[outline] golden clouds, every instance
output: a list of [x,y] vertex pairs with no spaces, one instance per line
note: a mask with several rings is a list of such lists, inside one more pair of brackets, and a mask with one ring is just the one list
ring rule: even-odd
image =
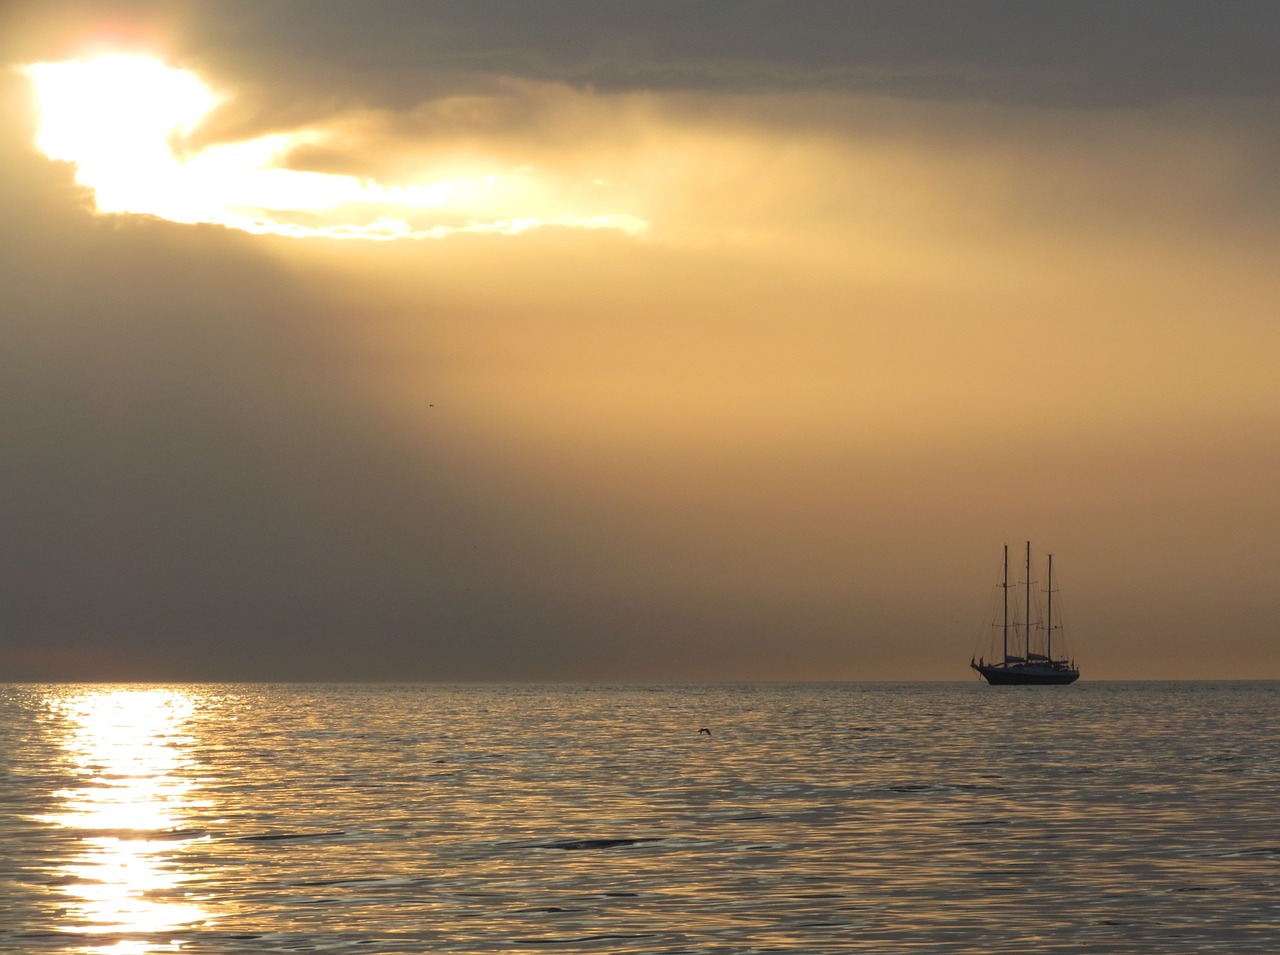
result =
[[605,211],[584,214],[565,204],[555,183],[531,167],[454,169],[452,176],[385,186],[366,178],[289,167],[289,154],[325,146],[334,134],[324,128],[289,130],[238,142],[211,144],[197,151],[184,150],[181,144],[219,100],[196,76],[142,56],[105,56],[90,60],[35,64],[26,68],[35,88],[41,118],[36,143],[50,158],[74,163],[78,182],[93,191],[99,212],[153,215],[179,223],[214,223],[253,233],[371,239],[436,238],[463,232],[519,233],[547,226],[641,234],[647,225],[635,215]]

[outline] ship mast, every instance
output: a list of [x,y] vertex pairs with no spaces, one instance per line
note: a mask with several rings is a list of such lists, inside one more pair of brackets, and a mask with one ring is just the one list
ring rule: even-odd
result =
[[1009,659],[1008,652],[1009,610],[1008,555],[1008,547],[1007,543],[1004,547],[1004,569],[1002,585],[1004,600],[1003,636],[1004,650],[1002,664],[1007,665]]
[[1032,612],[1031,607],[1031,544],[1027,540],[1026,547],[1026,579],[1025,583],[1026,593],[1024,631],[1024,656],[1029,662],[1031,658],[1031,645],[1030,641]]
[[1046,655],[1052,664],[1052,634],[1053,630],[1052,615],[1052,604],[1053,582],[1052,563],[1053,555],[1049,553],[1047,564],[1047,610],[1046,633]]

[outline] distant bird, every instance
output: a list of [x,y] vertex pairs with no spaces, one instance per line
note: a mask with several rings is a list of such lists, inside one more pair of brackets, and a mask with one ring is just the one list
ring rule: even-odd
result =
[[699,735],[704,734],[709,736],[712,735],[710,730],[705,727],[699,729]]

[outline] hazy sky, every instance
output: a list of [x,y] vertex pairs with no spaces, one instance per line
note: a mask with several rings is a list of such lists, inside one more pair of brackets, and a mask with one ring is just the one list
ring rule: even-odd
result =
[[1003,544],[1053,552],[1070,643],[1086,679],[1280,677],[1280,56],[1280,5],[1268,2],[562,2],[8,2],[0,8],[0,679],[963,679],[982,642]]

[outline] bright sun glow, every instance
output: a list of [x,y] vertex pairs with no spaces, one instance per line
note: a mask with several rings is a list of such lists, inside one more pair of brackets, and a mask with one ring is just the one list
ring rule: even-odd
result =
[[324,131],[303,130],[213,146],[191,154],[176,148],[221,100],[195,75],[147,57],[116,55],[81,61],[36,64],[25,67],[34,89],[40,119],[35,144],[50,158],[75,164],[79,183],[93,191],[99,212],[144,214],[184,223],[214,223],[254,233],[372,239],[436,238],[459,232],[517,233],[541,226],[618,230],[632,235],[645,231],[646,224],[635,216],[612,214],[580,215],[557,208],[552,189],[528,168],[391,187],[351,176],[296,170],[283,166],[283,158],[295,147],[325,142]]

